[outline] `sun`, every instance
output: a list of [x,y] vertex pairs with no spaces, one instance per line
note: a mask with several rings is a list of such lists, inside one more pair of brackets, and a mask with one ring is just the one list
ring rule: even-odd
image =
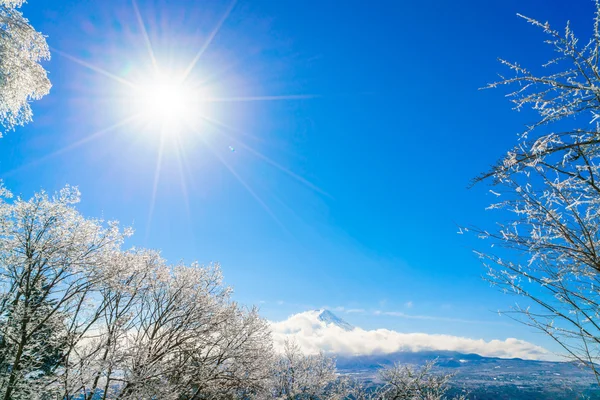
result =
[[[138,59],[119,60],[117,72],[105,69],[92,62],[55,49],[53,51],[81,66],[109,80],[107,85],[99,91],[106,93],[118,121],[92,133],[48,156],[52,157],[74,149],[106,135],[117,132],[126,133],[131,142],[146,148],[156,148],[156,162],[148,218],[151,222],[164,163],[175,159],[184,198],[187,198],[186,172],[196,157],[191,156],[197,143],[214,155],[214,159],[222,164],[279,225],[281,224],[265,202],[237,170],[233,158],[240,153],[255,157],[314,191],[326,195],[328,194],[301,176],[288,169],[245,142],[244,138],[255,136],[236,126],[235,122],[236,104],[255,102],[291,101],[319,98],[320,94],[278,94],[232,95],[226,91],[236,86],[221,81],[221,69],[208,67],[203,57],[236,4],[236,0],[232,0],[214,28],[194,55],[179,54],[168,47],[156,50],[150,38],[164,39],[151,29],[152,25],[146,25],[135,0],[130,0],[139,28],[140,38],[145,44],[145,53]],[[238,77],[234,76],[232,83],[237,82]],[[229,65],[222,70],[228,71]],[[224,114],[228,120],[223,121]]]
[[191,123],[197,116],[201,114],[201,96],[199,92],[192,90],[183,83],[176,79],[160,77],[142,83],[136,86],[133,104],[136,113],[142,115],[145,121],[154,125],[176,127],[186,123]]

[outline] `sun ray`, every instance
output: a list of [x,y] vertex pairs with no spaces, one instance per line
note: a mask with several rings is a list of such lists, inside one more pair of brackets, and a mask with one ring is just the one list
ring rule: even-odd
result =
[[54,52],[52,53],[58,54],[78,64],[91,70],[107,77],[116,81],[117,82],[132,88],[135,88],[135,85],[131,82],[125,79],[111,73],[103,69],[93,65],[76,57],[64,52],[54,48],[50,49]]
[[218,69],[211,71],[205,71],[205,74],[192,82],[190,87],[195,90],[198,90],[206,87],[213,83],[225,80],[223,77],[235,70],[234,68],[242,66],[243,68],[243,59],[235,60],[236,61],[221,64]]
[[144,38],[145,44],[153,66],[155,74],[159,72],[159,69],[157,61],[146,27],[138,7],[137,0],[132,0],[132,2],[137,21],[142,31],[142,34]]
[[[187,156],[185,147],[182,139],[178,135],[177,145],[178,143],[178,157],[180,157],[181,165],[183,172],[183,176],[193,177],[192,169],[191,171],[189,161]],[[185,182],[188,190],[196,190],[197,188],[193,179],[189,179],[189,180]]]
[[236,143],[257,157],[261,159],[285,174],[296,180],[312,190],[330,198],[334,198],[331,195],[301,176],[286,168],[254,148],[234,136],[227,133],[226,130],[233,130],[232,128],[216,120],[203,116],[203,119],[211,124],[220,128],[220,133]]
[[278,101],[293,100],[312,99],[321,98],[321,95],[309,94],[304,94],[300,95],[282,95],[264,96],[230,97],[221,97],[205,98],[204,101],[209,102],[217,103],[218,102],[243,102],[266,101]]
[[[236,179],[248,192],[267,213],[287,234],[291,234],[287,228],[283,224],[276,216],[268,206],[249,185],[244,180],[235,170],[210,144],[207,140],[203,139],[207,147],[215,156],[229,171]],[[201,133],[195,132],[202,137]]]
[[232,0],[221,19],[219,21],[201,48],[197,53],[188,66],[184,72],[181,78],[182,82],[186,80],[189,75],[194,68],[201,57],[208,48],[212,42],[215,36],[217,35],[226,19],[227,19],[238,0]]
[[134,114],[108,127],[103,129],[83,138],[72,144],[50,155],[57,155],[64,152],[69,151],[86,143],[90,141],[98,138],[116,129],[126,125],[140,118],[141,114]]
[[[300,221],[307,225],[307,222],[290,206],[282,199],[278,196],[271,190],[270,190],[268,194],[271,199],[272,199],[291,214],[295,218]],[[306,251],[310,251],[305,245],[305,244],[298,240],[297,236],[292,233],[288,228],[286,231],[290,236],[300,247]]]
[[132,122],[141,115],[137,114],[120,121],[108,127],[93,133],[71,144],[35,160],[10,171],[3,173],[2,176],[9,176],[28,168],[34,166],[41,164],[57,156],[79,147],[84,144],[100,137]]
[[189,196],[186,179],[185,178],[185,171],[183,163],[184,153],[182,144],[180,138],[176,136],[175,140],[176,142],[175,144],[176,152],[175,156],[178,166],[180,180],[180,184],[182,192],[188,219],[189,221],[191,218],[191,212],[189,200]]
[[167,134],[163,131],[161,135],[157,160],[154,176],[152,192],[149,211],[147,221],[145,236],[145,240],[147,241],[149,237],[153,216],[160,177],[161,170],[166,136]]
[[[265,138],[255,135],[246,131],[239,130],[225,123],[215,119],[209,117],[205,114],[199,115],[199,120],[200,120],[223,130],[231,132],[232,134],[239,135],[250,138],[258,142],[266,142]],[[234,138],[226,132],[220,131],[218,132],[224,135],[228,138]]]

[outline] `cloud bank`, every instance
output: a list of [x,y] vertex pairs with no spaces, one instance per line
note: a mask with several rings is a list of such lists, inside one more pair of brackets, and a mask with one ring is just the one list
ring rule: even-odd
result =
[[320,321],[318,317],[321,311],[309,311],[293,315],[286,320],[279,322],[271,322],[276,349],[282,349],[285,339],[294,339],[307,354],[314,354],[320,351],[342,355],[362,355],[387,354],[402,351],[408,352],[446,350],[464,353],[473,353],[489,357],[516,358],[539,360],[554,360],[555,356],[543,348],[526,341],[513,338],[486,341],[478,339],[438,334],[412,333],[402,333],[387,329],[365,330],[358,328],[348,331],[334,324]]

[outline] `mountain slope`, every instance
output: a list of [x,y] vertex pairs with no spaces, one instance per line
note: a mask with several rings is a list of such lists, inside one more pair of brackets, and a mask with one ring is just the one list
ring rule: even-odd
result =
[[351,331],[355,329],[355,327],[338,317],[328,310],[319,310],[318,320],[326,323],[327,324],[332,324],[341,328],[346,331]]

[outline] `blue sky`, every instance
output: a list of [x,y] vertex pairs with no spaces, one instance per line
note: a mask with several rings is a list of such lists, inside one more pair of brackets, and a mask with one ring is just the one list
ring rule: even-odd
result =
[[497,216],[483,209],[494,199],[485,185],[467,189],[470,180],[488,167],[515,143],[517,134],[535,115],[512,112],[502,90],[478,91],[504,71],[495,58],[502,57],[536,67],[550,55],[540,32],[517,17],[517,12],[563,27],[568,18],[581,37],[591,32],[593,1],[483,1],[468,0],[416,2],[386,1],[258,1],[238,0],[218,31],[214,30],[232,5],[231,1],[137,0],[157,62],[176,71],[186,66],[216,32],[189,76],[209,88],[212,96],[236,101],[213,102],[201,111],[212,121],[180,135],[180,148],[166,138],[157,179],[160,138],[155,128],[134,122],[106,130],[127,117],[127,88],[112,78],[135,80],[149,71],[151,64],[143,34],[130,1],[31,0],[22,8],[26,17],[47,36],[54,56],[46,65],[53,87],[51,94],[33,105],[34,122],[0,139],[0,177],[13,192],[27,196],[42,188],[52,192],[67,184],[78,185],[84,196],[79,209],[88,216],[116,219],[136,229],[131,245],[160,248],[169,260],[219,261],[240,303],[260,305],[263,316],[277,321],[297,312],[328,306],[354,325],[370,329],[384,327],[404,332],[440,333],[488,339],[516,337],[553,348],[545,337],[496,314],[516,300],[497,292],[481,279],[484,271],[470,250],[482,245],[472,238],[457,234],[457,225],[491,226]]

